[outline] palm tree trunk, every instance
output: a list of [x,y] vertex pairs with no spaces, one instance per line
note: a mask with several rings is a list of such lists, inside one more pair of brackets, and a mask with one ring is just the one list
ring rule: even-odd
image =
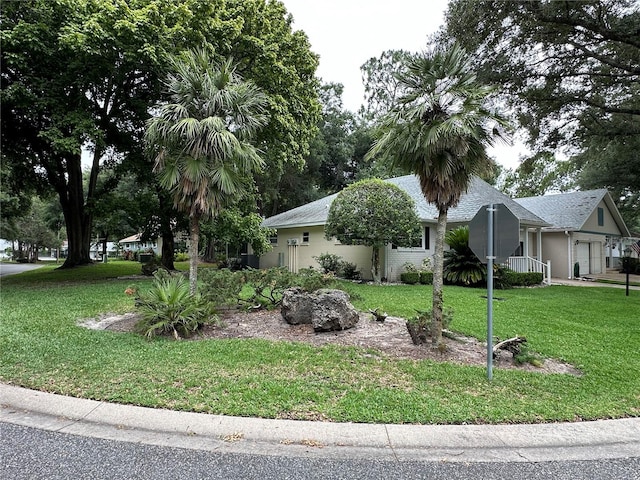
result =
[[198,257],[199,245],[200,227],[199,223],[200,217],[199,215],[192,215],[190,218],[190,244],[189,248],[190,264],[189,275],[190,293],[192,296],[196,294],[197,290],[197,279]]
[[438,347],[442,341],[443,296],[443,261],[444,241],[446,230],[448,209],[440,209],[437,224],[435,244],[434,264],[433,287],[432,310],[431,334],[433,347]]

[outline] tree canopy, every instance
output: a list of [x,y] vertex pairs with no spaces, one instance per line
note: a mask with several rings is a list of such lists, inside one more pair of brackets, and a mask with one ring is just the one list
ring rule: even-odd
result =
[[379,249],[388,244],[394,244],[403,247],[409,247],[415,244],[421,237],[420,221],[416,213],[414,202],[408,194],[396,186],[378,179],[370,179],[353,183],[340,192],[331,205],[325,227],[325,235],[327,239],[336,238],[345,245],[363,245],[372,247],[372,273],[375,281],[380,281],[379,268]]
[[[2,42],[1,83],[1,133],[3,162],[10,163],[13,171],[25,172],[35,182],[40,179],[57,193],[64,212],[70,251],[65,266],[88,263],[94,207],[101,200],[96,188],[102,163],[118,164],[132,157],[140,159],[141,138],[150,107],[161,98],[161,81],[167,69],[167,55],[209,42],[221,56],[233,56],[239,63],[239,71],[260,86],[269,96],[270,122],[259,139],[268,164],[268,180],[260,182],[263,206],[276,196],[279,176],[288,168],[300,169],[319,114],[315,73],[318,58],[311,52],[305,33],[292,31],[290,18],[281,2],[258,0],[34,0],[27,2],[4,2],[0,38]],[[81,156],[83,147],[92,150],[90,177],[87,187],[83,186]]]
[[559,151],[569,158],[570,165],[561,166],[555,177],[572,177],[580,188],[610,188],[629,226],[640,227],[640,182],[638,149],[640,145],[640,4],[634,0],[525,1],[509,2],[494,0],[451,0],[446,15],[446,37],[453,38],[474,54],[478,67],[478,75],[483,81],[503,86],[506,100],[522,128],[527,129],[534,154],[519,176],[526,179],[527,170],[549,171],[552,164],[533,166],[555,158]]

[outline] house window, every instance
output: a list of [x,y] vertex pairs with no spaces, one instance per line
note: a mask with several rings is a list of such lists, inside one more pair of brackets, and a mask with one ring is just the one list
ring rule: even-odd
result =
[[423,243],[423,239],[420,237],[418,237],[411,246],[411,248],[422,248]]
[[598,222],[598,226],[604,226],[604,210],[602,207],[598,207],[597,212]]
[[309,243],[309,240],[310,236],[309,232],[303,232],[302,237],[302,242],[305,243]]
[[514,256],[524,256],[524,244],[523,242],[519,242],[519,246],[518,247],[515,251],[513,255]]
[[[424,228],[424,237],[417,239],[415,243],[407,248],[416,248],[428,250],[430,249],[430,229],[428,226]],[[398,245],[392,244],[391,248],[394,250],[398,250]]]
[[275,234],[270,236],[269,239],[270,244],[273,245],[277,245],[278,243],[278,238],[277,231]]

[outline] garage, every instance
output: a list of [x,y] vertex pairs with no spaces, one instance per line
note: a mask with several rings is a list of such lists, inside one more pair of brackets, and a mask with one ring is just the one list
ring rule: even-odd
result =
[[589,268],[590,258],[590,243],[578,243],[577,247],[576,256],[576,260],[579,265],[579,275],[582,276],[590,274]]
[[594,274],[598,274],[602,273],[602,243],[598,242],[591,242],[590,245],[590,269],[589,273]]
[[598,274],[602,273],[602,243],[598,242],[581,242],[577,245],[576,252],[576,260],[579,265],[579,275],[584,276],[590,274]]

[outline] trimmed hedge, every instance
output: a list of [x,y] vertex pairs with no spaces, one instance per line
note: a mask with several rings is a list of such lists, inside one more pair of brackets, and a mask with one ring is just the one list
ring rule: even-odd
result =
[[415,271],[417,272],[405,272],[401,273],[400,278],[402,283],[409,284],[416,284],[420,282],[420,272]]
[[516,272],[509,270],[503,270],[496,279],[496,283],[499,287],[498,288],[506,289],[519,286],[525,286],[525,287],[542,284],[543,279],[543,274],[538,272]]
[[426,271],[423,271],[419,272],[419,280],[421,284],[430,285],[433,283],[433,272]]
[[[515,272],[507,269],[503,269],[495,275],[495,284],[496,288],[505,289],[522,286],[527,287],[541,284],[543,280],[543,274],[536,272]],[[433,284],[433,273],[424,271],[406,272],[401,273],[400,278],[402,283],[413,285],[418,283],[428,285]]]

